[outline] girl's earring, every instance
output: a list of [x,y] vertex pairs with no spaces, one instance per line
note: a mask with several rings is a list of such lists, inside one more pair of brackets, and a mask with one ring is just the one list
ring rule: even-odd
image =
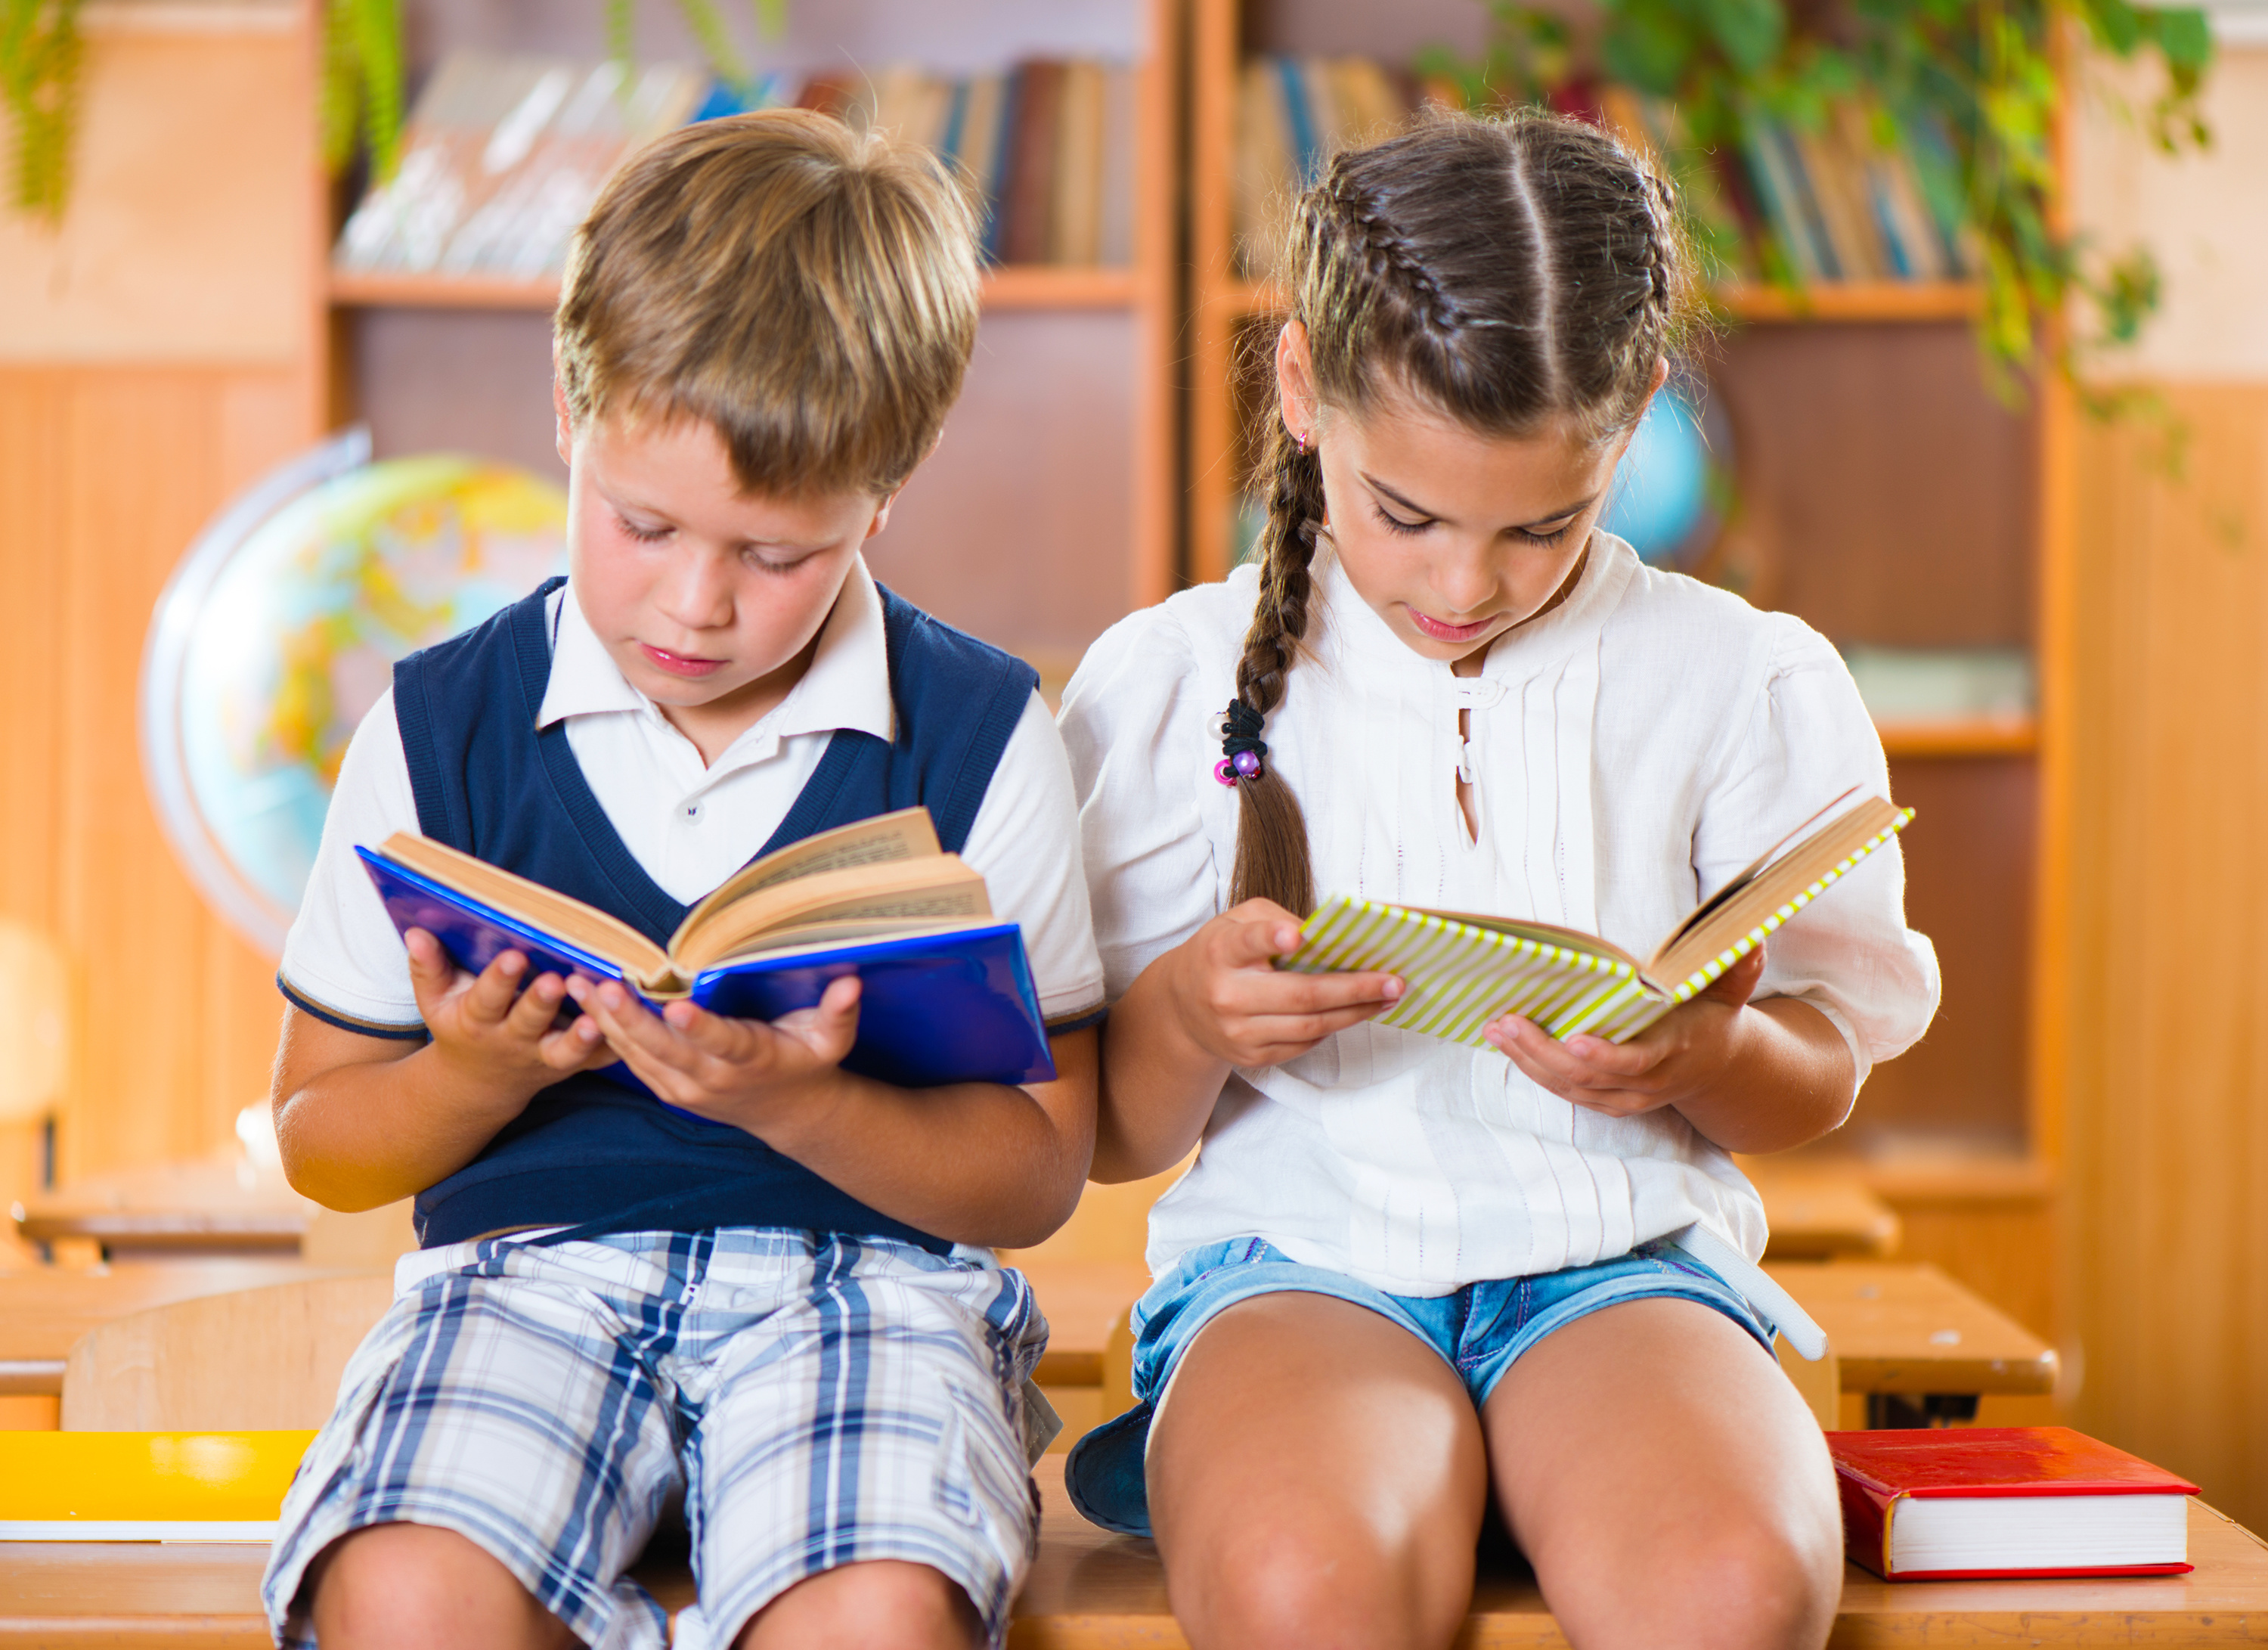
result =
[[1295,433],[1294,438],[1296,449],[1300,454],[1304,455],[1307,448],[1307,437],[1302,433]]

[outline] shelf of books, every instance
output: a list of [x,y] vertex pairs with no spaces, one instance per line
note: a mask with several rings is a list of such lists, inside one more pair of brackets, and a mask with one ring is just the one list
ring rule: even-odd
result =
[[[555,275],[522,278],[506,276],[334,270],[329,276],[330,300],[336,306],[552,311],[557,301],[560,283]],[[990,267],[985,273],[982,297],[990,310],[1106,309],[1130,307],[1137,302],[1142,288],[1134,270],[1126,268],[1012,265]]]
[[[401,383],[405,352],[423,351],[465,379],[492,357],[519,372],[542,347],[534,330],[556,305],[569,239],[611,171],[638,147],[684,122],[773,107],[820,110],[927,145],[963,177],[982,207],[986,316],[1038,317],[1014,340],[989,335],[939,464],[951,477],[931,490],[957,498],[996,495],[1005,479],[1065,492],[1057,517],[1090,495],[1125,499],[1108,537],[1127,539],[1126,553],[1012,566],[1042,548],[979,543],[965,509],[892,535],[923,552],[885,574],[958,623],[1025,652],[1076,652],[1124,609],[1168,594],[1176,571],[1173,371],[1179,0],[1101,0],[1071,16],[1004,0],[960,9],[947,29],[914,0],[799,4],[766,55],[790,66],[732,84],[691,63],[688,39],[630,67],[606,57],[586,19],[523,11],[504,37],[435,0],[408,0],[411,37],[423,51],[395,173],[363,192],[336,226],[327,264],[339,416],[371,417],[380,438],[441,393]],[[1079,460],[1032,480],[1023,460],[1060,431],[1082,431]],[[1079,377],[1035,383],[1025,360],[1044,358],[1074,328]],[[431,418],[401,438],[461,443],[473,416],[461,407]],[[1050,513],[997,497],[985,514],[1042,528]],[[977,385],[988,359],[1020,381],[987,398]],[[549,445],[533,427],[514,436],[506,457]],[[902,60],[928,51],[940,68]],[[675,23],[641,17],[666,37]]]

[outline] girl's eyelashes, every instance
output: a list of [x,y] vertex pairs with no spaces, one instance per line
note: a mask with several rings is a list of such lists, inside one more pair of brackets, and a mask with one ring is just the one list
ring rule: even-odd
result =
[[1373,500],[1373,510],[1380,523],[1390,532],[1405,535],[1412,535],[1423,532],[1433,523],[1431,518],[1412,521],[1397,517]]
[[1553,530],[1543,532],[1529,527],[1516,529],[1519,537],[1529,543],[1542,547],[1554,546],[1565,539],[1574,523],[1570,519]]

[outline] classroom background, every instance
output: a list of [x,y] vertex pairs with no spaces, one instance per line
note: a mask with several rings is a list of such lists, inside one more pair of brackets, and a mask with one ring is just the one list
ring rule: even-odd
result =
[[[226,835],[196,842],[198,737],[166,721],[224,624],[180,578],[263,479],[447,452],[556,482],[547,346],[557,247],[590,180],[643,133],[720,107],[797,101],[909,130],[961,156],[994,195],[984,316],[964,399],[870,557],[878,578],[953,622],[1025,655],[1056,692],[1087,643],[1121,615],[1231,566],[1254,530],[1241,481],[1256,393],[1239,372],[1274,299],[1260,242],[1282,183],[1330,144],[1456,88],[1502,37],[1480,0],[784,0],[766,33],[746,9],[721,8],[746,74],[722,87],[679,6],[631,5],[636,64],[622,69],[600,0],[402,0],[409,125],[393,182],[326,167],[318,122],[320,8],[299,0],[90,0],[79,9],[78,130],[61,215],[0,211],[0,1342],[32,1323],[33,1292],[66,1318],[105,1288],[138,1306],[315,1269],[366,1272],[402,1241],[400,1216],[329,1222],[281,1186],[261,1116],[277,1021],[275,867]],[[2268,1528],[2268,979],[2258,953],[2268,876],[2255,841],[2268,792],[2268,5],[2217,7],[2201,148],[2153,138],[2160,75],[2066,39],[2054,59],[2063,110],[2048,141],[2062,224],[2100,248],[2150,251],[2161,300],[2132,342],[2003,394],[1979,350],[1984,254],[1925,198],[1926,158],[1874,152],[1845,112],[1771,130],[1712,176],[1722,329],[1680,370],[1689,429],[1660,431],[1654,481],[1690,496],[1643,521],[1662,558],[1806,619],[1846,651],[1881,725],[1898,802],[1920,810],[1908,841],[1911,920],[1940,947],[1945,1006],[1923,1044],[1874,1074],[1846,1130],[1754,1170],[1773,1207],[1775,1263],[1818,1268],[1856,1318],[1822,1417],[2076,1425],[2190,1477],[2240,1522]],[[1035,1263],[1062,1268],[1049,1315],[1072,1330],[1051,1372],[1075,1432],[1110,1405],[1112,1317],[1142,1285],[1138,1231],[1152,1185],[1100,1191]],[[68,1425],[62,1353],[0,1344],[0,1424]],[[1604,85],[1570,96],[1640,141],[1675,148],[1675,111]],[[1912,1287],[1911,1323],[1932,1373],[1860,1344]],[[543,512],[539,487],[491,505],[512,521]]]

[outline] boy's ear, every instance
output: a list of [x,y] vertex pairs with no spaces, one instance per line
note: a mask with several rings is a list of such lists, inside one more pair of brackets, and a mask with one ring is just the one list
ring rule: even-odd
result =
[[895,501],[902,490],[902,487],[894,490],[881,498],[865,535],[867,540],[878,534],[886,527]]
[[555,446],[562,462],[572,467],[573,433],[572,424],[563,383],[555,372],[554,384],[555,431]]

